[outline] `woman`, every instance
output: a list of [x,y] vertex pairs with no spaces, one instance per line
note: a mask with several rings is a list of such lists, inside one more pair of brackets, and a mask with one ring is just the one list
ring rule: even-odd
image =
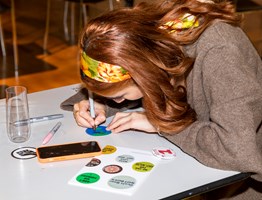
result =
[[[103,15],[90,21],[83,31],[80,41],[81,51],[81,77],[87,88],[96,94],[119,103],[142,99],[143,112],[117,112],[107,129],[117,133],[130,129],[135,129],[151,133],[159,133],[204,164],[208,166],[221,169],[252,173],[251,178],[241,184],[241,191],[222,194],[228,197],[234,195],[240,199],[257,199],[262,198],[261,188],[256,191],[255,186],[261,185],[262,175],[262,66],[261,59],[249,40],[238,26],[240,20],[234,11],[234,6],[230,3],[225,1],[197,0],[166,0],[151,4],[142,3],[131,9],[116,10]],[[91,118],[89,111],[89,102],[84,100],[74,105],[74,116],[79,126],[90,127],[103,123],[110,111],[105,105],[108,101],[101,102],[96,104],[96,119]]]

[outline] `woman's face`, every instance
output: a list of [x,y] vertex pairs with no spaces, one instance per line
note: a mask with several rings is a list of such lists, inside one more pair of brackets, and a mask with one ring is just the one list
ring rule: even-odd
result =
[[139,99],[143,97],[143,95],[140,89],[135,85],[130,85],[123,89],[116,92],[116,93],[109,96],[105,96],[106,98],[111,99],[117,103],[120,103],[124,101],[125,100],[135,100]]

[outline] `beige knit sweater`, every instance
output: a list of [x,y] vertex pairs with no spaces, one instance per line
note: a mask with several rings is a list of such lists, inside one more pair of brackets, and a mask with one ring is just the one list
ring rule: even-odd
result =
[[[186,47],[185,50],[190,57],[196,58],[194,66],[187,80],[188,100],[190,104],[196,112],[198,117],[197,121],[181,133],[173,136],[165,136],[171,141],[178,146],[184,151],[192,156],[205,165],[216,168],[244,172],[251,172],[255,173],[252,177],[262,182],[262,64],[261,59],[247,37],[242,30],[220,22],[208,28],[194,44]],[[236,199],[262,199],[262,183],[249,180],[249,185],[260,186],[260,190],[255,195],[254,190],[249,193],[247,197],[236,196]]]

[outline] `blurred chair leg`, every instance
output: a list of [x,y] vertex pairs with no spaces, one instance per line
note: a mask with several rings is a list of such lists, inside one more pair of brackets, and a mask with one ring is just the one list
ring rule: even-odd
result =
[[[82,6],[83,17],[84,21],[84,25],[86,25],[88,20],[87,11],[86,10],[86,6],[84,3]],[[80,16],[81,18],[81,15]]]
[[17,38],[16,24],[15,13],[15,5],[14,0],[11,0],[11,13],[12,27],[13,43],[14,59],[15,72],[17,75],[18,69],[18,55]]
[[71,34],[71,44],[74,44],[75,42],[75,3],[71,3],[70,9],[71,15],[71,22],[70,26],[71,24],[71,30],[70,28]]
[[[63,20],[64,32],[65,37],[66,41],[70,41],[71,44],[74,44],[74,36],[75,32],[74,28],[75,24],[74,25],[75,17],[75,3],[70,3],[67,1],[65,1],[64,8]],[[68,15],[69,5],[70,7],[70,36],[69,36],[68,19]]]
[[6,52],[4,40],[4,36],[2,27],[1,14],[0,17],[0,40],[2,52],[2,54],[5,58],[6,55]]
[[50,18],[51,1],[52,0],[47,0],[47,4],[46,19],[46,24],[44,36],[43,47],[44,54],[46,54],[48,52],[47,49],[48,38],[49,34]]
[[[65,1],[64,8],[63,18],[64,32],[65,37],[66,41],[70,41],[71,44],[75,44],[75,9],[76,3],[74,2]],[[87,22],[89,17],[87,14],[86,7],[86,3],[83,2],[83,0],[80,0],[80,10],[79,15],[80,13],[79,20],[79,25],[81,30],[83,24],[82,21],[83,19],[84,21],[84,26]],[[109,9],[112,10],[114,9],[113,2],[115,0],[108,0],[109,4]],[[70,9],[70,37],[69,34],[68,21],[69,9]],[[87,4],[88,6],[88,3]],[[70,5],[70,8],[69,7]]]
[[83,4],[83,0],[80,0],[80,9],[79,14],[80,12],[79,17],[79,30],[82,30],[83,26],[85,26],[87,24],[89,17],[87,14],[86,5],[84,2]]
[[68,41],[69,41],[69,37],[68,26],[67,22],[68,16],[69,2],[67,1],[65,1],[64,7],[63,22],[64,32],[65,40]]
[[112,10],[114,9],[113,0],[109,0],[109,9]]

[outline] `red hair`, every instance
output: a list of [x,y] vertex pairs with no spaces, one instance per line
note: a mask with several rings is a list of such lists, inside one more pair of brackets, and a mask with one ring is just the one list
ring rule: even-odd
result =
[[[157,128],[161,131],[170,134],[177,133],[184,129],[196,120],[196,115],[194,111],[187,102],[186,83],[186,78],[192,67],[195,59],[187,57],[183,52],[181,46],[185,44],[193,43],[205,29],[216,20],[224,21],[236,25],[238,20],[234,13],[233,7],[230,3],[224,2],[217,4],[205,4],[192,0],[170,0],[152,4],[142,3],[132,9],[122,9],[111,11],[96,18],[91,20],[84,29],[80,39],[80,47],[88,55],[94,59],[121,66],[127,70],[133,79],[126,80],[116,83],[104,83],[93,80],[89,78],[83,78],[83,81],[89,90],[102,95],[111,94],[130,84],[136,84],[143,94],[143,106],[148,120]],[[177,18],[186,13],[191,13],[196,16],[201,20],[201,25],[197,28],[186,31],[181,35],[171,35],[158,27],[166,22]]]

